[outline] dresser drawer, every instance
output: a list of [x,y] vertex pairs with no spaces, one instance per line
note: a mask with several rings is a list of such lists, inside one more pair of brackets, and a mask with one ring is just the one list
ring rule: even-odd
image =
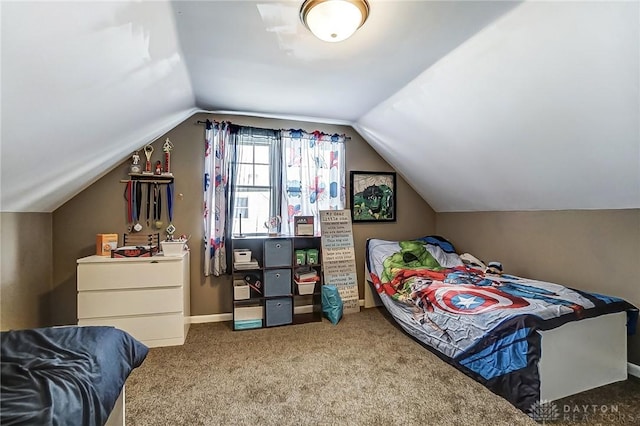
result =
[[119,318],[82,319],[77,324],[81,326],[113,326],[125,331],[130,334],[135,338],[146,344],[151,340],[155,340],[177,338],[184,338],[184,318],[179,314],[171,314],[167,315],[149,316],[141,317]]
[[162,313],[183,313],[183,288],[177,288],[134,290],[78,292],[78,319],[122,316],[129,315],[142,315]]
[[182,260],[170,261],[150,261],[107,263],[94,263],[78,264],[77,275],[78,290],[98,290],[155,287],[178,286],[183,284],[183,275]]

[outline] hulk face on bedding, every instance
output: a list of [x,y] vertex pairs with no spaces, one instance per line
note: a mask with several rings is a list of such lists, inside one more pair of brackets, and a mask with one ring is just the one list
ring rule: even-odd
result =
[[499,275],[485,274],[483,270],[466,266],[455,252],[452,245],[446,241],[426,237],[422,240],[400,241],[368,240],[366,260],[370,277],[384,305],[404,330],[438,355],[523,410],[528,410],[540,397],[538,366],[541,342],[538,330],[552,329],[570,321],[626,310],[633,307],[621,299],[579,291],[556,284],[538,281],[505,274]]

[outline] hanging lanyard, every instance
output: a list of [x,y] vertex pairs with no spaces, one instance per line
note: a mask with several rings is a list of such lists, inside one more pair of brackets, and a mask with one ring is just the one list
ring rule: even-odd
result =
[[138,217],[137,206],[137,192],[138,182],[134,181],[132,183],[131,195],[132,195],[131,199],[132,211],[132,222],[136,221],[137,217]]
[[127,206],[127,219],[128,223],[132,223],[133,222],[132,201],[132,182],[133,181],[129,180],[126,185],[125,190],[124,197],[127,202],[126,204]]
[[151,200],[152,184],[148,182],[147,187],[146,208],[146,221],[147,227],[150,227],[150,218]]
[[161,195],[160,191],[159,186],[156,182],[154,185],[154,195],[153,199],[154,209],[154,219],[155,221],[159,221],[161,217]]
[[173,189],[174,183],[171,183],[167,184],[167,196],[168,214],[168,218],[170,223],[172,222],[173,212]]

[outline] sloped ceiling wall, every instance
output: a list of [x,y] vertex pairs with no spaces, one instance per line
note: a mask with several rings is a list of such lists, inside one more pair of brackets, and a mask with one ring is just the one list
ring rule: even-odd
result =
[[193,113],[195,105],[187,70],[180,56],[169,3],[159,2],[38,2],[2,2],[2,158],[1,205],[2,211],[50,212],[90,184],[141,146],[169,130]]
[[[640,2],[391,2],[371,0],[372,19],[338,50],[338,62],[332,62],[328,46],[312,38],[297,20],[298,1],[228,2],[2,2],[2,156],[0,211],[51,212],[142,146],[176,125],[201,108],[265,114],[270,112],[289,118],[323,117],[317,121],[349,123],[438,211],[639,208],[640,204],[640,147],[639,100]],[[236,25],[208,24],[203,34],[199,7]],[[282,96],[255,96],[260,87],[268,87]],[[255,83],[252,90],[236,89],[244,81]],[[337,99],[341,108],[328,108],[326,99]],[[242,57],[251,57],[250,66],[242,67]],[[312,69],[307,79],[293,78]],[[318,68],[319,58],[332,66]],[[302,81],[309,89],[297,91]]]
[[638,2],[536,2],[521,4],[469,39],[391,97],[361,118],[355,127],[386,160],[402,173],[406,180],[439,212],[462,211],[595,209],[640,208],[640,15]]

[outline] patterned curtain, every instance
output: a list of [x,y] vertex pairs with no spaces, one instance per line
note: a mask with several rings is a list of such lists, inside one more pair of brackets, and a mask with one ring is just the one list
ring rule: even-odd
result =
[[207,119],[205,134],[204,198],[203,206],[205,255],[204,260],[204,276],[212,274],[218,276],[226,272],[227,266],[225,243],[226,218],[228,209],[228,187],[231,150],[229,146],[230,136],[230,125],[226,123],[213,123]]
[[[281,130],[282,144],[282,182],[285,189],[282,193],[281,215],[282,219],[281,232],[286,235],[294,235],[293,216],[314,216],[319,219],[319,210],[339,210],[345,208],[345,135],[330,135],[317,131],[310,133],[300,130]],[[318,219],[314,220],[315,234],[319,233],[320,225]]]

